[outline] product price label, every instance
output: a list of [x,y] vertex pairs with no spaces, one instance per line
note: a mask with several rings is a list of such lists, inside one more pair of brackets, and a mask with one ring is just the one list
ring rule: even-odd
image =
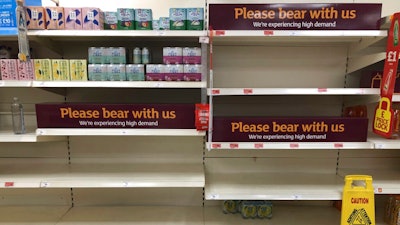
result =
[[389,139],[392,135],[393,129],[393,110],[391,109],[392,99],[396,78],[399,56],[400,49],[399,40],[399,27],[400,13],[395,13],[391,19],[391,25],[388,34],[386,57],[385,61],[382,81],[380,90],[381,92],[381,99],[375,111],[375,114],[373,122],[373,132]]

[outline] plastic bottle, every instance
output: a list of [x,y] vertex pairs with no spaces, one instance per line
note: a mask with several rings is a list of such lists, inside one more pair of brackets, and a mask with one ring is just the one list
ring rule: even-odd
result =
[[12,120],[13,130],[15,134],[24,134],[25,132],[24,116],[23,107],[21,103],[20,105],[18,98],[14,96],[12,106],[11,104]]

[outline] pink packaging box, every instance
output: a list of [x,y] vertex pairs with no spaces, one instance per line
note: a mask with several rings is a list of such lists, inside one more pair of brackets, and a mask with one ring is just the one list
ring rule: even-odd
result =
[[25,62],[18,60],[17,59],[17,64],[18,76],[19,80],[34,80],[34,71],[33,62],[30,60],[29,60]]
[[183,64],[201,64],[201,48],[195,47],[187,47],[183,48]]
[[165,65],[165,80],[168,81],[182,81],[184,76],[184,68],[182,64],[173,64],[168,65]]
[[165,79],[165,65],[161,64],[147,64],[146,67],[146,81],[164,81]]
[[202,79],[202,66],[200,65],[185,64],[184,67],[184,73],[183,80],[186,81],[201,81]]
[[1,79],[4,80],[18,80],[17,64],[17,60],[15,59],[0,59],[0,67]]
[[37,30],[46,29],[45,24],[45,14],[44,9],[43,7],[35,6],[27,6],[26,8],[25,6],[26,13],[27,29],[33,30]]
[[164,47],[163,50],[163,63],[166,64],[181,64],[183,63],[182,50],[183,52],[182,47]]
[[86,7],[82,8],[82,21],[83,19],[82,28],[84,30],[103,30],[104,28],[104,15],[100,10],[99,8],[95,8]]
[[82,12],[81,8],[64,8],[65,22],[65,29],[72,30],[81,30],[82,28]]
[[45,13],[46,29],[51,30],[63,30],[65,27],[64,13],[64,9],[61,7],[45,7]]

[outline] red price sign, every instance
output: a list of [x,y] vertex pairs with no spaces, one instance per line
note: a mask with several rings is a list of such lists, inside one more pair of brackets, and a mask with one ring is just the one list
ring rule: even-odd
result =
[[201,131],[205,131],[208,129],[209,121],[209,104],[196,104],[195,109],[195,125],[197,130]]
[[373,122],[373,129],[374,133],[378,134],[389,139],[392,135],[393,129],[393,120],[394,116],[393,111],[391,108],[392,103],[392,99],[396,78],[398,63],[400,49],[399,40],[399,27],[400,13],[395,13],[392,18],[391,25],[388,34],[386,57],[384,66],[383,77],[380,90],[381,90],[381,99],[375,111],[375,114]]

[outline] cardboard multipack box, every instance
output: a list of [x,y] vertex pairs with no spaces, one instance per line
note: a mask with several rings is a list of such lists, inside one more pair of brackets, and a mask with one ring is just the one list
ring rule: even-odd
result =
[[17,59],[0,59],[0,68],[1,80],[18,80],[17,63]]
[[65,29],[70,30],[81,30],[82,28],[82,12],[81,8],[72,8],[66,7],[64,8],[65,24]]
[[27,6],[25,7],[26,13],[27,29],[32,30],[39,30],[46,29],[45,22],[45,12],[44,7],[36,6]]
[[61,30],[65,29],[65,23],[64,8],[62,7],[45,7],[45,13],[46,29],[51,30]]
[[82,29],[85,30],[103,30],[104,28],[104,15],[99,8],[83,7],[82,10],[82,16],[83,22]]
[[17,60],[18,80],[34,80],[35,75],[34,74],[33,60],[29,60],[24,62],[25,61]]

